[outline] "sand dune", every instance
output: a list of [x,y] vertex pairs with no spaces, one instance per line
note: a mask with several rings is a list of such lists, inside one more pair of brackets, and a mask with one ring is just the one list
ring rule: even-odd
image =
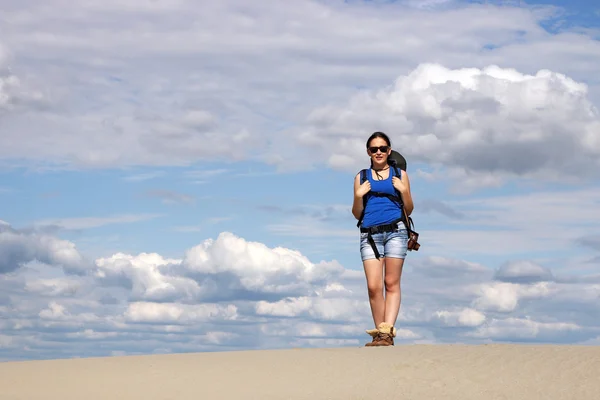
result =
[[401,345],[385,348],[361,348],[300,349],[136,356],[0,363],[0,399],[36,400],[159,399],[195,400],[214,399],[427,399],[461,400],[518,399],[570,399],[575,400],[600,399],[600,346],[513,345],[496,344],[492,345]]

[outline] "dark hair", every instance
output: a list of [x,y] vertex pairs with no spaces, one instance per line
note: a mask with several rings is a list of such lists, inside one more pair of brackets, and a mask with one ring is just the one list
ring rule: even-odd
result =
[[[391,142],[389,138],[385,133],[377,131],[372,134],[368,139],[366,143],[367,150],[369,146],[371,141],[376,138],[382,138],[387,144],[387,145],[391,147]],[[371,158],[370,163],[371,167],[373,167],[373,161]]]
[[374,132],[368,139],[366,143],[366,148],[368,148],[370,144],[371,141],[376,138],[381,138],[385,140],[387,144],[387,145],[391,147],[391,143],[389,138],[385,133],[381,132],[377,131],[379,132]]

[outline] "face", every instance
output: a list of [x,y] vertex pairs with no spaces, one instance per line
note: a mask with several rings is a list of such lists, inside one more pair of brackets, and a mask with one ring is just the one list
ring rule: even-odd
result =
[[373,159],[373,162],[381,163],[387,160],[387,158],[391,152],[391,147],[387,145],[386,141],[382,138],[375,138],[369,143],[369,147],[367,150],[368,155]]

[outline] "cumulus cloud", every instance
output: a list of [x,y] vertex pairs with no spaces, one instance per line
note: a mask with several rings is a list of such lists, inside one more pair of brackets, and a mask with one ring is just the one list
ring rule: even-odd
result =
[[[131,301],[176,302],[191,303],[234,299],[275,300],[290,296],[305,296],[321,295],[332,297],[349,291],[341,282],[345,269],[336,261],[314,263],[297,251],[283,247],[270,248],[260,242],[252,242],[228,232],[223,232],[215,239],[207,239],[202,243],[189,249],[182,259],[166,259],[155,253],[141,253],[137,255],[117,253],[109,257],[103,257],[96,260],[93,276],[97,283],[105,287],[120,287],[128,290]],[[301,297],[293,299],[300,302]]]
[[264,301],[257,302],[255,308],[257,315],[261,315],[279,317],[300,317],[304,316],[319,321],[331,321],[349,323],[355,323],[365,318],[364,315],[359,315],[355,312],[358,308],[367,311],[364,302],[351,298],[333,298],[311,297],[301,297],[285,299],[271,303]]
[[164,324],[178,323],[192,323],[203,322],[211,319],[215,319],[220,321],[232,319],[236,319],[237,315],[237,310],[235,306],[231,305],[199,304],[201,305],[163,304],[144,302],[136,302],[130,304],[124,314],[126,320],[137,323],[142,322],[148,322]]
[[158,302],[178,300],[182,301],[196,299],[203,289],[194,281],[185,277],[168,275],[161,270],[162,267],[180,264],[182,260],[166,259],[155,253],[142,253],[136,256],[121,253],[117,253],[109,257],[96,259],[96,268],[94,276],[100,284],[108,286],[119,286],[131,289],[131,300],[150,300]]
[[517,261],[515,262],[510,262],[503,265],[496,271],[495,279],[506,282],[521,283],[530,283],[544,281],[550,281],[554,280],[552,273],[549,269],[539,265],[530,261]]
[[[79,326],[94,322],[98,322],[102,319],[93,312],[73,313],[63,304],[57,301],[52,301],[46,305],[48,306],[38,313],[39,318],[43,321],[43,326],[49,326],[56,325],[51,322],[57,323],[61,322],[73,323]],[[46,321],[50,321],[50,323],[45,323]]]
[[562,74],[545,69],[531,75],[509,68],[497,67],[451,69],[437,64],[422,64],[406,75],[399,76],[392,85],[377,91],[364,91],[354,96],[344,104],[316,109],[308,117],[308,126],[299,130],[298,143],[331,153],[331,161],[340,154],[351,157],[346,167],[354,171],[365,161],[364,141],[371,131],[382,130],[390,134],[393,143],[409,160],[447,169],[443,177],[464,188],[500,185],[505,177],[514,176],[554,179],[595,175],[600,163],[600,114],[589,98],[587,86]]
[[[296,250],[250,241],[228,232],[223,232],[192,247],[179,258],[168,258],[157,253],[119,254],[96,259],[92,273],[79,276],[68,275],[43,263],[27,269],[16,270],[0,283],[0,289],[10,293],[10,297],[0,302],[0,327],[4,335],[0,340],[0,359],[52,357],[56,355],[56,344],[69,339],[69,350],[60,349],[73,355],[146,354],[150,352],[194,351],[223,349],[274,348],[294,346],[360,346],[367,338],[364,330],[372,326],[363,271],[347,269],[333,260],[316,263]],[[415,342],[535,340],[585,341],[597,336],[597,321],[589,318],[600,294],[600,286],[581,281],[567,282],[543,282],[514,280],[515,276],[533,276],[538,269],[523,261],[514,268],[498,269],[515,282],[494,281],[494,271],[487,266],[466,260],[429,256],[405,270],[403,303],[397,325],[399,342]]]
[[491,310],[501,312],[512,312],[517,308],[518,304],[521,299],[541,298],[551,295],[553,286],[545,282],[542,282],[531,285],[522,285],[500,282],[488,283],[480,284],[476,290],[478,297],[472,302],[474,307],[483,310]]
[[208,239],[201,244],[188,250],[181,265],[182,273],[207,286],[213,285],[213,296],[241,296],[244,292],[247,296],[274,295],[305,295],[311,293],[320,286],[324,286],[339,278],[344,268],[335,261],[314,263],[297,251],[290,249],[278,247],[272,249],[259,242],[251,242],[230,233],[225,232],[220,234],[216,240]]
[[29,281],[25,283],[25,290],[37,294],[48,296],[71,296],[76,295],[81,288],[81,283],[75,279],[64,279],[54,278],[52,279],[40,279]]
[[64,240],[59,239],[53,236],[41,233],[31,232],[24,232],[14,229],[8,225],[4,224],[0,224],[0,273],[4,273],[11,272],[28,263],[35,260],[55,266],[61,267],[70,273],[84,273],[89,266],[88,263],[78,251],[74,243]]
[[435,315],[445,324],[449,326],[462,326],[473,327],[481,325],[486,319],[486,315],[478,311],[470,308],[466,308],[458,311],[451,311],[445,310],[436,312]]

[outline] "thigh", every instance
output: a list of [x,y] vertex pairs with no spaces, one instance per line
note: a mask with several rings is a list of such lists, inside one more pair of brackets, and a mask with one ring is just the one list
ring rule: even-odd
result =
[[386,257],[385,262],[385,275],[384,280],[386,288],[390,288],[399,284],[401,277],[403,268],[404,260],[403,258]]
[[408,231],[402,227],[385,235],[384,242],[384,252],[386,259],[390,258],[399,259],[403,259],[407,256]]
[[[376,259],[375,253],[368,239],[368,233],[360,233],[360,249],[361,257],[363,262],[368,261],[366,260]],[[385,249],[384,246],[384,242],[385,238],[383,233],[379,233],[377,234],[373,234],[372,236],[379,253],[380,253],[380,257],[383,257]]]
[[373,258],[362,261],[367,282],[368,288],[374,290],[381,290],[383,287],[383,270],[384,258],[377,259]]

